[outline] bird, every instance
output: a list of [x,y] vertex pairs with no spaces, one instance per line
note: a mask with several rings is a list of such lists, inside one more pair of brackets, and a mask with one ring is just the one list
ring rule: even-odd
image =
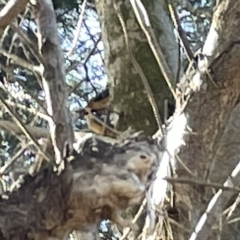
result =
[[85,108],[84,115],[85,118],[89,129],[93,132],[97,134],[110,137],[115,138],[117,137],[118,133],[114,128],[114,126],[106,119],[107,121],[102,120],[99,116],[95,115],[91,108]]
[[105,90],[100,93],[95,97],[90,100],[87,105],[86,108],[88,108],[92,109],[92,111],[102,110],[103,109],[108,109],[110,105],[110,99],[109,88],[106,88]]
[[[80,110],[77,110],[76,113],[79,113],[80,117],[84,117],[86,120],[89,129],[93,132],[100,135],[116,138],[116,137],[118,133],[114,128],[114,126],[110,123],[109,119],[109,115],[110,99],[109,88],[107,88],[90,100],[85,108]],[[106,120],[103,120],[103,115],[105,115]],[[107,109],[108,113],[106,111]]]

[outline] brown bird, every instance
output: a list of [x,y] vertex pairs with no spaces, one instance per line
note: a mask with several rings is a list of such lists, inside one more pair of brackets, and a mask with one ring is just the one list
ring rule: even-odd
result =
[[118,133],[114,128],[114,126],[109,123],[109,121],[104,122],[103,120],[95,115],[94,114],[89,108],[85,108],[85,110],[84,115],[89,129],[93,132],[100,135],[107,136],[114,138],[116,138],[118,134]]
[[87,105],[87,108],[89,108],[93,110],[94,111],[102,109],[106,109],[108,108],[110,104],[109,100],[110,100],[109,94],[109,90],[108,88],[106,89],[95,97],[90,100]]
[[109,118],[109,116],[106,116],[106,121],[102,120],[101,116],[104,114],[109,115],[105,113],[109,108],[110,104],[109,99],[110,101],[109,93],[109,89],[107,88],[95,97],[90,100],[85,108],[79,111],[77,111],[80,115],[80,117],[85,117],[88,127],[91,131],[97,134],[111,137],[116,138],[118,132],[114,130],[114,126],[110,123]]

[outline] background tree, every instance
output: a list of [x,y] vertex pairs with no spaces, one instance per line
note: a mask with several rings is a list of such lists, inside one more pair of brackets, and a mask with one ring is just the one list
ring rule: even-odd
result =
[[[116,223],[122,223],[114,214],[118,210],[131,206],[130,202],[141,203],[135,183],[131,178],[133,172],[144,186],[149,184],[140,167],[143,162],[147,162],[147,175],[159,164],[158,170],[147,196],[147,205],[140,210],[145,227],[133,232],[147,238],[174,239],[212,239],[238,239],[239,226],[236,220],[238,213],[238,158],[239,154],[238,127],[239,98],[238,69],[238,17],[239,1],[179,1],[96,1],[95,5],[90,1],[54,1],[52,6],[48,1],[42,0],[27,5],[26,0],[2,2],[1,21],[1,99],[1,170],[3,189],[2,198],[9,198],[0,204],[0,239],[63,239],[71,230],[81,230],[78,237],[92,239],[97,237],[96,227],[100,220],[109,219]],[[151,135],[165,123],[164,136],[159,135],[157,142],[152,143],[145,139],[132,138],[129,143],[116,149],[101,140],[87,140],[79,154],[73,153],[73,130],[81,130],[87,125],[74,109],[82,109],[88,101],[106,86],[109,82],[112,109],[121,115],[116,127],[119,132],[131,127],[134,131],[143,130],[145,135]],[[113,239],[122,232],[112,231],[105,221],[101,237],[105,239]],[[168,99],[168,113],[173,114],[172,104],[176,109],[173,118],[166,120],[164,99]],[[94,141],[98,143],[98,155],[91,148]],[[92,203],[97,209],[93,209],[90,203],[94,198],[103,201]],[[74,134],[75,141],[81,139],[82,134]],[[111,174],[106,176],[104,167],[111,169]],[[122,155],[121,169],[118,165],[120,151]],[[91,195],[90,189],[98,189],[96,195]],[[76,159],[69,164],[67,159]],[[113,183],[105,186],[104,181]],[[23,179],[17,175],[26,175]],[[19,183],[22,187],[17,189]]]

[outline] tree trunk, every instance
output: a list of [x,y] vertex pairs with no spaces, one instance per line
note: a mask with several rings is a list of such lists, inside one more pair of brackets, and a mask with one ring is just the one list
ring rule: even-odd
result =
[[[153,134],[157,129],[156,121],[142,81],[139,75],[134,68],[131,57],[128,51],[123,31],[123,27],[118,16],[118,10],[120,11],[126,26],[128,36],[129,44],[134,56],[145,75],[148,81],[158,105],[161,116],[163,120],[164,100],[167,99],[172,103],[172,97],[166,82],[162,74],[155,58],[149,46],[147,39],[138,23],[131,5],[129,1],[114,0],[116,1],[98,0],[96,5],[100,20],[102,31],[102,37],[104,45],[105,57],[105,64],[109,81],[111,88],[112,104],[117,112],[122,112],[124,116],[121,122],[119,120],[118,129],[123,130],[130,126],[136,130],[143,130],[145,134]],[[143,3],[149,15],[150,20],[157,39],[163,49],[168,64],[173,74],[174,78],[176,77],[178,62],[178,49],[176,39],[173,33],[173,26],[168,15],[166,2],[159,0],[150,1],[144,0]],[[174,84],[175,79],[172,79],[172,83]]]
[[[118,211],[140,203],[152,178],[150,178],[158,165],[158,171],[150,192],[152,203],[162,210],[163,205],[168,188],[167,183],[163,178],[169,175],[169,162],[175,164],[178,179],[170,179],[174,185],[173,189],[177,197],[174,207],[178,214],[175,220],[179,224],[172,224],[173,238],[181,240],[214,239],[218,236],[225,240],[238,239],[240,226],[238,222],[227,224],[228,219],[239,215],[236,198],[239,186],[240,126],[239,120],[240,112],[239,98],[240,94],[240,70],[239,66],[240,46],[238,27],[240,23],[239,11],[240,7],[240,0],[220,1],[215,10],[212,25],[203,50],[203,60],[208,59],[207,66],[195,71],[184,78],[180,84],[181,98],[177,99],[177,110],[164,138],[165,150],[163,154],[158,142],[151,139],[137,137],[116,145],[111,145],[96,137],[85,140],[78,154],[74,152],[73,160],[66,159],[66,168],[59,175],[48,166],[34,176],[26,176],[21,188],[9,195],[7,200],[2,200],[0,207],[0,239],[7,240],[39,239],[56,240],[65,239],[68,233],[74,230],[86,231],[89,227],[90,234],[96,236],[96,224],[103,219],[109,219],[123,227],[132,226],[117,215]],[[112,86],[113,104],[118,111],[123,111],[127,124],[138,130],[144,130],[145,134],[153,133],[156,129],[154,117],[144,92],[143,84],[133,68],[131,59],[124,43],[122,28],[113,5],[114,1],[99,1],[97,7],[102,25],[108,75]],[[145,39],[128,2],[116,1],[120,8],[127,27],[130,44],[134,55],[147,77],[161,110],[164,97],[170,96],[166,84]],[[176,54],[175,42],[171,27],[166,29],[156,25],[157,8],[167,9],[161,5],[165,1],[144,1],[155,31],[158,37],[168,36],[170,45],[165,45],[167,62],[176,75]],[[45,53],[50,65],[58,63],[59,71],[53,78],[50,72],[46,72],[54,82],[45,83],[51,88],[58,86],[59,93],[48,103],[57,106],[57,98],[64,102],[63,79],[59,50],[54,45],[57,54],[52,63],[49,54]],[[60,151],[69,134],[67,114],[59,112],[60,120],[64,127],[55,146]],[[54,39],[42,37],[43,45],[55,40],[55,34]],[[222,213],[229,205],[234,214],[227,212],[228,218]],[[159,13],[167,23],[168,16],[163,12]],[[51,134],[59,136],[54,125]],[[119,128],[125,128],[126,124],[120,122]],[[155,214],[150,220],[156,222]],[[217,184],[226,188],[216,188]],[[60,74],[60,80],[55,78]],[[164,234],[162,228],[160,234]],[[47,33],[42,31],[43,36]],[[177,159],[181,160],[176,164]]]
[[[192,234],[201,216],[206,210],[215,190],[204,185],[191,184],[191,179],[223,184],[236,166],[239,160],[240,149],[239,144],[239,122],[238,117],[240,113],[239,100],[240,89],[239,78],[239,51],[238,22],[240,21],[238,12],[240,1],[222,1],[215,9],[211,28],[202,52],[209,60],[205,70],[185,77],[190,80],[191,95],[186,108],[177,111],[181,114],[176,114],[166,137],[166,144],[167,152],[163,155],[153,190],[153,203],[162,206],[167,188],[166,182],[162,178],[169,175],[168,165],[170,160],[173,156],[176,165],[175,154],[179,152],[178,156],[191,172],[191,174],[178,162],[177,177],[190,179],[189,184],[174,183],[177,196],[176,208],[178,212],[178,220],[182,228],[172,225],[175,239],[188,239],[191,235],[191,240],[198,239],[215,239],[217,234],[222,235],[222,239],[237,239],[239,227],[238,223],[227,225],[222,214],[223,210],[234,202],[234,192],[230,191],[218,192],[219,199],[212,208],[208,208],[209,213],[205,223],[201,229],[199,224],[194,233]],[[102,25],[103,38],[105,49],[108,76],[113,88],[113,103],[117,110],[123,111],[129,124],[137,129],[142,129],[147,133],[152,133],[155,129],[152,111],[143,94],[143,87],[139,77],[133,70],[132,64],[124,43],[122,29],[112,3],[105,1],[98,1],[97,8]],[[146,41],[140,28],[136,22],[129,3],[118,2],[127,27],[131,46],[137,59],[143,70],[155,94],[161,93],[160,98],[155,95],[160,105],[166,94],[157,88],[165,89],[161,84],[165,84],[156,64]],[[150,4],[143,1],[153,24],[155,21],[150,17],[155,14]],[[166,48],[166,52],[171,53],[176,59],[177,53]],[[223,222],[223,229],[219,232],[221,219]],[[172,61],[168,61],[169,65],[176,69]],[[211,77],[208,77],[206,70],[210,71]],[[183,89],[182,95],[189,95]],[[213,82],[217,83],[217,88]]]
[[73,133],[69,110],[66,106],[67,98],[65,86],[65,76],[62,52],[60,48],[60,42],[57,30],[57,25],[53,6],[51,2],[44,0],[38,0],[34,6],[35,17],[38,28],[38,45],[39,51],[42,57],[41,67],[43,68],[41,75],[43,88],[47,107],[47,113],[52,117],[48,119],[51,138],[55,154],[55,161],[59,164],[62,158],[62,150],[64,147],[66,140],[69,141],[70,146],[72,149],[73,139]]
[[[221,1],[216,8],[213,17],[212,25],[203,49],[203,53],[207,56],[209,63],[208,68],[210,72],[212,79],[209,78],[207,73],[200,74],[197,71],[190,81],[194,87],[193,92],[185,110],[178,118],[185,118],[188,132],[179,136],[184,138],[185,144],[181,148],[178,156],[191,172],[191,174],[179,163],[177,172],[178,178],[198,179],[206,182],[223,184],[230,175],[233,186],[239,186],[240,176],[236,167],[239,161],[240,147],[240,142],[239,138],[240,130],[240,125],[239,121],[240,111],[239,99],[240,93],[240,70],[239,65],[240,57],[239,32],[238,27],[240,23],[239,11],[240,5],[240,0],[235,1]],[[235,201],[235,195],[234,191],[223,191],[204,186],[192,184],[190,179],[190,184],[175,184],[177,196],[177,203],[176,207],[179,214],[179,221],[186,231],[174,226],[174,231],[175,239],[188,239],[190,234],[192,240],[199,239],[203,240],[208,239],[215,239],[218,234],[225,240],[239,239],[239,222],[230,225],[226,224],[226,216],[222,215],[223,211]],[[171,134],[178,136],[177,124],[175,129]],[[171,148],[173,142],[169,142],[167,147]],[[216,83],[218,87],[215,87],[212,80]],[[179,123],[177,119],[173,125]],[[229,187],[229,182],[224,184]],[[215,199],[212,198],[215,193]],[[231,172],[235,169],[235,173]],[[201,215],[203,215],[200,222]]]

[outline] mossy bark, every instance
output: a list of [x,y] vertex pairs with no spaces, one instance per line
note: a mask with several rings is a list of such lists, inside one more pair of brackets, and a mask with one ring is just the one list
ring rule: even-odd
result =
[[[105,53],[105,61],[106,69],[111,89],[112,104],[116,111],[123,112],[124,116],[118,125],[118,130],[124,130],[130,126],[135,130],[143,130],[145,134],[153,134],[157,129],[157,124],[143,84],[139,75],[134,67],[129,53],[127,49],[122,26],[119,20],[116,9],[114,7],[114,1],[102,0],[98,0],[96,5],[100,20]],[[126,26],[129,39],[129,44],[135,58],[142,69],[148,81],[158,105],[161,117],[163,117],[164,101],[166,98],[172,101],[172,97],[168,87],[149,45],[145,35],[138,23],[131,5],[129,1],[124,1],[116,0],[115,2],[120,10]],[[178,49],[176,39],[173,33],[173,28],[168,13],[167,7],[165,2],[160,0],[150,1],[143,1],[156,36],[163,51],[167,62],[173,73],[173,76],[176,76],[178,61]],[[174,79],[171,80],[174,84]]]

